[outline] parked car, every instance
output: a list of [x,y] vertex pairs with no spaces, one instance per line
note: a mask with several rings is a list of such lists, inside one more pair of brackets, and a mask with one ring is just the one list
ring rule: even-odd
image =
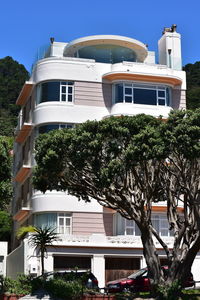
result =
[[87,288],[98,289],[98,281],[97,279],[92,272],[85,270],[65,270],[63,271],[49,272],[44,274],[44,275],[39,276],[45,278],[45,280],[48,280],[58,278],[64,279],[66,281],[80,280],[83,284],[83,285],[87,287]]
[[[107,291],[112,293],[125,291],[142,292],[146,292],[150,291],[150,281],[149,277],[148,270],[147,268],[143,268],[127,277],[128,278],[123,278],[116,280],[107,282],[106,287]],[[190,287],[194,286],[194,282],[192,273],[190,273],[184,285],[184,287]],[[167,271],[169,266],[163,266],[162,269],[163,267],[164,275]]]

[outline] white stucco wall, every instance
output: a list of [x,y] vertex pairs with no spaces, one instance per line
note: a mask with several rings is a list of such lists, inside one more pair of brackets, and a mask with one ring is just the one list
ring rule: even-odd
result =
[[5,277],[6,273],[6,264],[8,249],[8,242],[2,242],[4,241],[0,242],[0,275],[4,275]]
[[83,200],[79,201],[76,197],[66,194],[68,193],[61,192],[51,191],[53,192],[48,191],[44,194],[38,191],[33,195],[32,200],[32,211],[33,213],[49,211],[53,211],[74,212],[92,212],[101,213],[103,212],[103,208],[99,203],[98,205],[97,201],[92,199],[91,202],[87,203]]
[[26,249],[26,241],[23,241],[20,245],[19,247],[18,247],[7,256],[7,276],[12,278],[16,278],[18,273],[25,273],[27,256]]

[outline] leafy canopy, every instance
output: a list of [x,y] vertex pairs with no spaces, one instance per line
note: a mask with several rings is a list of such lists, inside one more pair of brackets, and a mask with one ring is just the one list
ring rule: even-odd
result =
[[7,57],[0,59],[0,129],[0,135],[11,136],[13,135],[13,130],[16,125],[18,112],[20,108],[15,105],[16,100],[25,81],[29,79],[29,74],[23,65],[14,60],[9,55]]
[[11,173],[11,157],[10,148],[11,144],[9,140],[5,137],[0,136],[0,210],[6,209],[8,204],[9,204],[12,196]]
[[[71,130],[54,131],[40,136],[36,143],[36,164],[33,181],[36,188],[44,192],[48,190],[65,190],[81,199],[88,201],[92,198],[97,200],[101,205],[114,209],[126,218],[136,222],[141,232],[141,238],[143,245],[143,251],[149,270],[153,288],[163,285],[167,291],[173,282],[183,282],[189,273],[196,254],[199,250],[200,238],[200,212],[199,208],[200,190],[200,109],[193,111],[172,111],[166,122],[147,115],[138,115],[131,117],[126,116],[109,118],[101,121],[89,121]],[[152,206],[159,201],[166,201],[166,216],[168,220],[169,228],[173,233],[173,247],[169,248],[167,243],[152,224]],[[158,255],[157,248],[153,236],[162,247],[170,266],[167,279],[162,272],[161,265]],[[178,209],[181,202],[183,209]]]

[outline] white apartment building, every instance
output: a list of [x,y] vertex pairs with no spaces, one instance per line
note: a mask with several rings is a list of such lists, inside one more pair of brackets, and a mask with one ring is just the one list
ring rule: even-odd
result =
[[[166,119],[171,109],[181,109],[186,107],[186,80],[185,73],[182,69],[181,54],[181,36],[177,32],[174,24],[171,28],[165,28],[158,44],[159,63],[156,63],[155,52],[149,51],[146,45],[139,41],[128,37],[112,35],[102,35],[83,37],[67,43],[56,42],[52,37],[50,47],[42,59],[38,60],[34,66],[30,80],[25,83],[17,100],[17,104],[21,106],[18,125],[16,132],[14,155],[14,190],[13,213],[15,232],[19,227],[32,224],[38,226],[50,226],[56,229],[59,234],[59,239],[53,247],[49,247],[48,254],[45,260],[45,271],[62,270],[78,267],[80,269],[91,269],[98,279],[100,287],[104,287],[105,283],[109,280],[125,276],[145,265],[139,231],[134,222],[126,220],[112,210],[103,208],[94,200],[89,203],[78,201],[75,197],[63,192],[54,191],[43,194],[33,189],[31,183],[31,176],[34,163],[34,140],[40,134],[59,128],[72,127],[76,124],[91,120],[100,120],[106,117],[124,115],[134,115],[140,113],[150,114],[157,117],[161,115]],[[13,237],[13,250],[7,257],[7,275],[15,277],[18,272],[40,274],[40,259],[30,245],[27,237],[20,243]],[[173,238],[170,234],[166,217],[166,209],[164,203],[154,205],[153,212],[153,222],[156,227],[169,246],[173,244]],[[197,257],[193,271],[196,281],[198,278],[198,263],[199,257]],[[164,262],[165,256],[159,244],[157,243],[159,253]]]

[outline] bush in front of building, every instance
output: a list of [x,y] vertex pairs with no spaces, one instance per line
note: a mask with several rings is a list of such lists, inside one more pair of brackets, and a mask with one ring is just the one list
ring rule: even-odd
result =
[[78,299],[82,296],[83,290],[83,288],[81,282],[77,281],[65,281],[61,279],[52,279],[48,281],[46,281],[45,285],[45,289],[52,295],[57,298],[66,299]]
[[32,286],[31,284],[32,280],[31,276],[22,274],[19,274],[16,280],[6,277],[1,276],[0,283],[1,281],[0,288],[0,294],[9,294],[22,295],[26,295],[32,292]]

